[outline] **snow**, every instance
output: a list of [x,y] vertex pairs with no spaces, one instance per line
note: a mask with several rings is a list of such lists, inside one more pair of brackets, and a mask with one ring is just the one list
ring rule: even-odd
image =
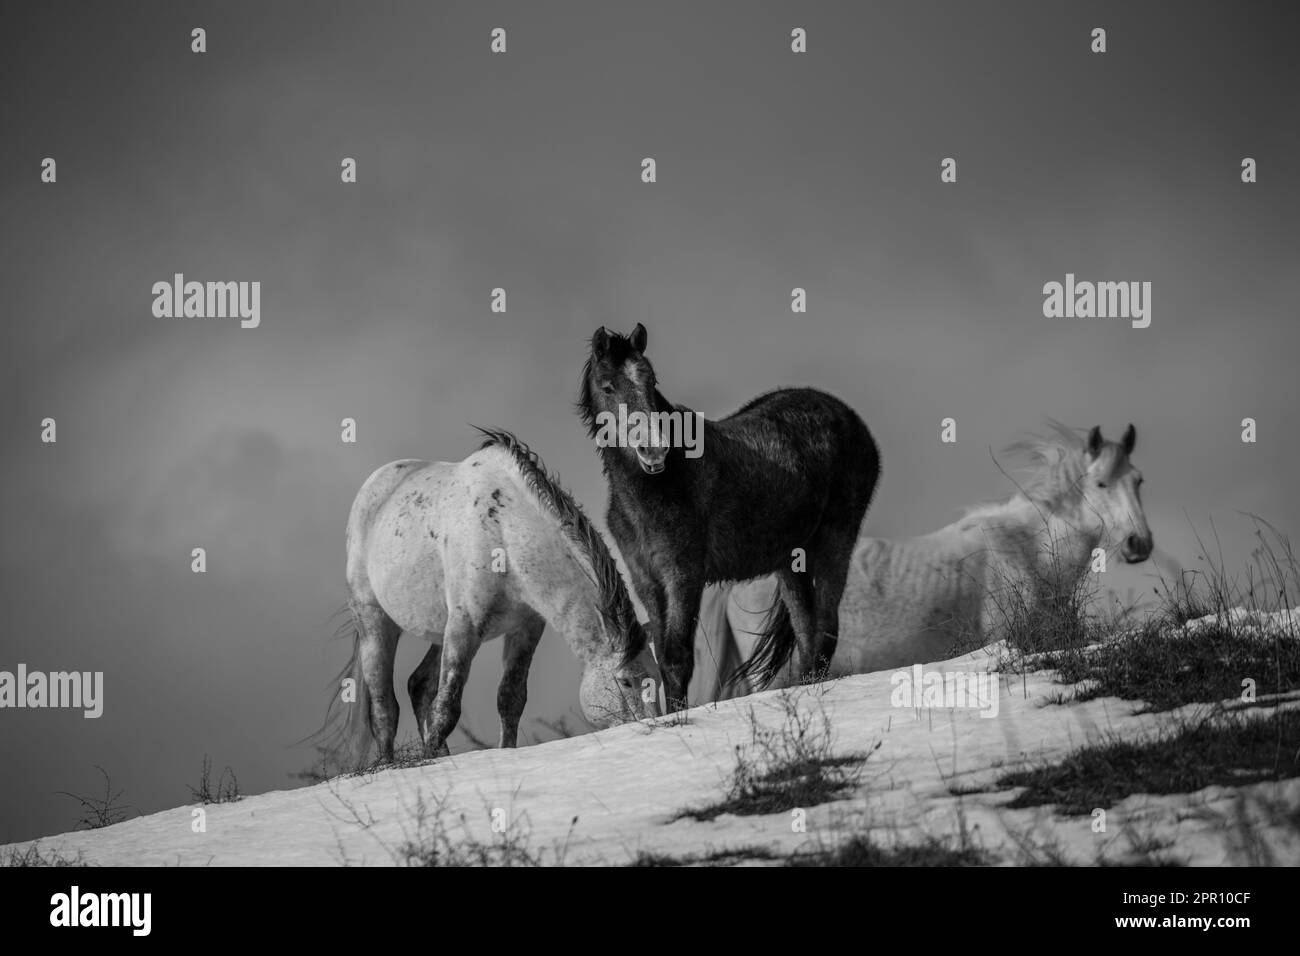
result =
[[1181,629],[1184,634],[1193,635],[1210,628],[1231,628],[1232,633],[1244,633],[1295,638],[1300,636],[1300,608],[1287,609],[1275,612],[1264,612],[1237,607],[1225,612],[1211,614],[1186,622]]
[[[403,842],[417,835],[417,802],[445,799],[442,818],[454,836],[493,842],[493,820],[508,820],[511,834],[546,862],[620,865],[643,851],[676,856],[758,845],[783,854],[833,844],[852,834],[870,834],[882,846],[956,837],[962,829],[998,863],[1024,862],[1023,845],[1048,846],[1074,863],[1130,859],[1135,839],[1169,842],[1171,854],[1194,865],[1257,863],[1263,846],[1281,863],[1300,864],[1300,837],[1282,821],[1300,806],[1300,779],[1161,796],[1134,795],[1106,810],[1106,833],[1093,832],[1092,816],[1066,817],[1047,807],[1011,810],[1004,805],[1017,791],[985,792],[1000,775],[1021,765],[1059,759],[1080,745],[1118,737],[1131,740],[1158,731],[1181,711],[1140,715],[1141,703],[1110,698],[1062,704],[1054,674],[1000,675],[999,713],[991,719],[974,710],[894,708],[890,671],[844,678],[815,688],[774,691],[692,709],[683,714],[514,750],[481,750],[414,767],[391,769],[206,807],[206,832],[192,832],[194,807],[178,807],[106,828],[42,838],[40,848],[100,865],[393,865]],[[750,713],[763,727],[780,728],[786,719],[780,694],[796,694],[799,708],[823,708],[833,729],[835,753],[874,750],[851,792],[840,800],[807,809],[806,832],[794,832],[791,813],[756,816],[723,815],[702,823],[676,814],[720,799],[736,759],[736,747],[751,743]],[[987,671],[994,666],[996,647],[925,667],[925,671]],[[1300,705],[1294,696],[1260,700],[1255,713]],[[1183,710],[1203,714],[1204,704]]]

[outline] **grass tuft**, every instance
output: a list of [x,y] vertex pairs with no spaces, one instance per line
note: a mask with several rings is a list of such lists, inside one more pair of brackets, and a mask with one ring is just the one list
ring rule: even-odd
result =
[[[838,798],[856,787],[862,766],[870,752],[834,755],[831,728],[819,691],[814,688],[800,688],[779,694],[776,699],[784,718],[779,728],[767,728],[759,721],[753,709],[749,711],[751,741],[748,746],[737,745],[735,764],[723,799],[706,806],[684,810],[675,817],[707,822],[723,814],[763,815],[816,806]],[[801,709],[800,698],[816,695],[817,707]]]
[[205,805],[236,802],[242,798],[237,779],[232,769],[228,765],[214,783],[212,776],[212,763],[209,755],[204,755],[200,779],[198,785],[189,787],[193,799]]
[[1063,815],[1088,815],[1096,808],[1108,808],[1132,794],[1191,793],[1213,785],[1238,787],[1264,781],[1274,781],[1300,775],[1300,710],[1291,709],[1264,716],[1245,714],[1220,714],[1180,724],[1175,729],[1145,741],[1113,740],[1079,749],[1056,763],[1005,774],[996,781],[999,788],[1025,787],[1007,806],[1014,809],[1055,804]]
[[32,843],[24,851],[11,848],[0,850],[0,867],[84,867],[89,866],[83,859],[80,853],[75,857],[67,857],[58,851],[42,852],[38,843]]
[[117,824],[127,819],[133,810],[138,816],[141,812],[138,808],[117,803],[125,791],[121,790],[114,792],[107,772],[100,765],[94,765],[104,779],[105,792],[103,796],[85,797],[65,791],[58,791],[62,795],[69,796],[78,802],[82,809],[82,815],[73,827],[77,830],[88,829],[99,829]]

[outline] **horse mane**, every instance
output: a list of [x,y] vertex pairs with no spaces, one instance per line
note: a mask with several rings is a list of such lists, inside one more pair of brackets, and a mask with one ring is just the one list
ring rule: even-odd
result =
[[[1081,481],[1089,466],[1086,437],[1081,430],[1047,419],[1048,435],[1034,435],[1007,445],[1003,450],[1004,454],[1022,457],[1027,463],[1023,470],[1023,480],[1017,482],[1018,494],[1042,509],[1052,512],[1082,499]],[[1107,475],[1111,474],[1123,463],[1124,455],[1118,443],[1106,440],[1099,455],[1104,459]],[[1008,501],[976,504],[965,512],[964,518],[981,517],[1004,506]]]
[[486,437],[480,448],[498,447],[507,452],[536,498],[558,521],[565,537],[575,545],[591,567],[593,581],[599,596],[599,610],[611,626],[615,643],[622,645],[625,661],[634,658],[645,648],[646,636],[638,621],[627,590],[615,561],[599,532],[573,497],[546,468],[540,457],[512,433],[506,430],[473,426]]
[[597,430],[595,418],[596,414],[590,385],[590,381],[593,365],[593,358],[590,353],[582,369],[582,376],[578,400],[574,403],[580,418],[588,432],[588,437],[594,437]]

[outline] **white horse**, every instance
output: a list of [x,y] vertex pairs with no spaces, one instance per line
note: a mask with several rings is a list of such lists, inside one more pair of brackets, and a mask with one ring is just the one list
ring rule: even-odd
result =
[[341,732],[361,762],[375,740],[385,760],[391,760],[399,710],[393,686],[394,653],[402,631],[422,634],[433,644],[407,684],[426,754],[446,754],[446,740],[460,719],[462,695],[473,659],[482,642],[502,635],[504,671],[497,693],[501,747],[515,747],[531,661],[546,624],[563,634],[584,668],[579,699],[586,719],[601,727],[657,714],[657,671],[618,568],[595,527],[529,448],[508,432],[482,429],[487,438],[481,449],[459,463],[400,460],[381,467],[366,480],[353,503],[347,527],[347,582],[354,627],[354,651],[348,669],[358,690]]
[[[921,537],[898,541],[861,536],[856,545],[839,611],[840,635],[829,673],[836,676],[896,668],[945,659],[959,642],[970,648],[996,641],[1009,613],[1017,606],[1032,607],[1047,594],[1066,594],[1090,566],[1095,548],[1117,553],[1130,564],[1148,559],[1154,543],[1140,501],[1141,474],[1130,460],[1137,436],[1131,424],[1119,443],[1104,440],[1096,427],[1082,440],[1077,432],[1054,423],[1055,438],[1020,443],[1011,448],[1029,455],[1035,469],[1020,490],[1004,503],[976,507],[951,525]],[[747,674],[728,686],[728,677],[753,657],[776,593],[775,581],[769,577],[707,589],[702,605],[696,645],[698,680],[692,683],[692,704],[744,695],[756,689]],[[788,668],[770,686],[788,686],[794,679]]]

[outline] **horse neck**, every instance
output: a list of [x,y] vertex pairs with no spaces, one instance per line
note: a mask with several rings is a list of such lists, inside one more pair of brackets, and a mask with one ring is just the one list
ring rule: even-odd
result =
[[1020,494],[1004,504],[985,509],[965,520],[963,525],[970,534],[970,524],[978,525],[978,533],[989,542],[995,560],[1011,579],[1066,582],[1083,573],[1101,536],[1084,530],[1082,523],[1067,509],[1055,511],[1033,502]]
[[610,655],[611,649],[605,635],[604,622],[599,609],[603,605],[602,594],[589,576],[590,563],[580,548],[558,527],[552,527],[543,532],[544,553],[527,562],[527,571],[518,577],[529,603],[553,629],[562,634],[573,652],[584,664]]
[[1047,526],[1044,536],[1044,546],[1039,553],[1044,570],[1075,579],[1088,568],[1093,550],[1099,545],[1101,537],[1099,532],[1088,529],[1076,504],[1053,512],[1043,511],[1047,518]]

